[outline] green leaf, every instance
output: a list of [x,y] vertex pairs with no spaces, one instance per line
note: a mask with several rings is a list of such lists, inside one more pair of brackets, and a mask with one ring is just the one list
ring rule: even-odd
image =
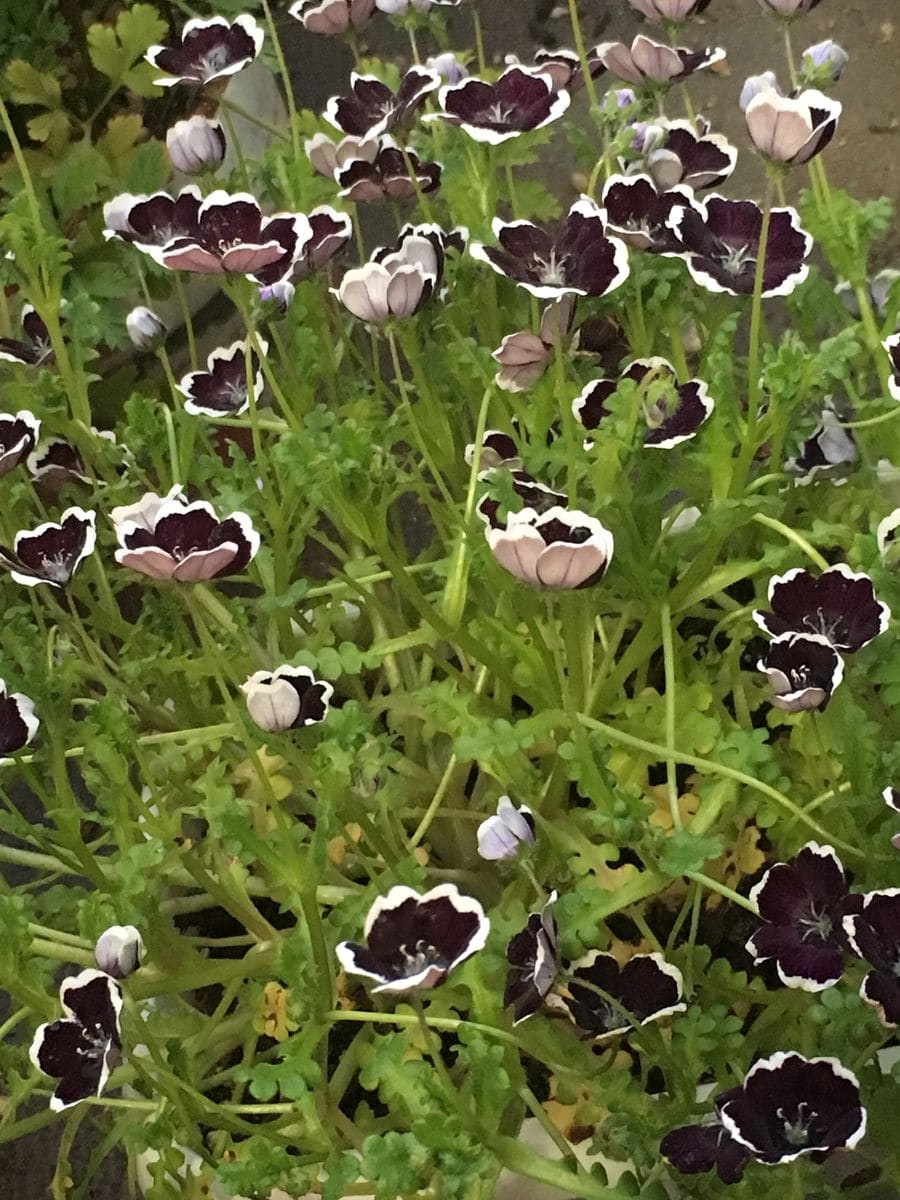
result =
[[52,75],[38,71],[29,63],[18,58],[10,63],[6,69],[5,76],[10,85],[12,97],[17,103],[40,105],[49,109],[59,108],[61,98],[61,89],[59,81]]
[[116,84],[122,83],[126,74],[152,45],[159,42],[166,32],[166,25],[151,5],[137,4],[121,13],[114,27],[99,23],[91,25],[86,34],[91,61],[95,68]]
[[97,141],[96,146],[114,170],[119,171],[126,169],[132,158],[139,138],[143,130],[143,122],[140,114],[131,113],[112,117],[104,133]]
[[714,836],[698,836],[685,829],[665,838],[659,854],[659,867],[671,876],[681,876],[689,872],[701,871],[707,862],[720,856],[725,849],[721,838]]
[[97,201],[100,188],[108,184],[111,178],[109,166],[103,154],[86,140],[74,145],[55,170],[50,184],[54,202],[61,218],[65,220],[78,210]]
[[46,112],[29,120],[27,124],[27,130],[30,138],[37,142],[48,143],[48,148],[54,150],[64,145],[67,139],[69,130],[69,117],[65,112],[59,110]]

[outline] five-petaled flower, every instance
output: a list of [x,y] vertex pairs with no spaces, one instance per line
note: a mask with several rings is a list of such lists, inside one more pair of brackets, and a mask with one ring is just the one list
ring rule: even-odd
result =
[[[900,1025],[900,888],[891,888],[867,893],[862,897],[859,911],[844,916],[843,925],[849,943],[854,952],[872,968],[863,979],[860,989],[861,998],[876,1009],[883,1024],[892,1029]],[[896,800],[889,806],[897,807]]]
[[696,192],[720,185],[732,174],[737,162],[737,149],[731,145],[723,135],[711,132],[702,118],[698,118],[696,124],[683,120],[658,121],[653,127],[655,135],[643,150],[643,158],[639,165],[640,171],[648,173],[660,191],[682,184]]
[[716,1098],[715,1111],[698,1124],[676,1128],[665,1135],[660,1144],[660,1153],[665,1160],[683,1174],[705,1173],[715,1169],[720,1180],[725,1184],[740,1182],[750,1154],[746,1147],[737,1142],[722,1126],[719,1114],[722,1105],[737,1094],[737,1088],[722,1093]]
[[551,123],[563,115],[571,103],[568,91],[557,91],[551,74],[515,66],[509,67],[493,84],[473,76],[455,85],[442,87],[438,96],[441,113],[429,115],[426,120],[443,120],[459,126],[476,141],[498,144]]
[[255,723],[266,732],[282,732],[291,728],[301,728],[322,722],[326,717],[333,688],[330,683],[316,679],[314,673],[308,668],[283,664],[272,671],[260,670],[251,675],[241,686],[249,714]]
[[43,583],[62,588],[69,583],[82,561],[93,552],[96,540],[96,513],[74,506],[64,511],[59,522],[48,521],[29,531],[21,531],[16,534],[12,551],[0,547],[0,565],[8,570],[15,581],[30,587]]
[[640,33],[633,40],[630,48],[619,42],[608,42],[597,45],[591,53],[616,77],[631,84],[658,87],[681,81],[698,71],[723,60],[727,54],[723,48],[707,48],[698,51],[657,42]]
[[155,45],[150,47],[144,56],[152,65],[167,74],[154,80],[160,86],[167,87],[182,83],[201,85],[239,72],[258,56],[264,39],[263,31],[251,15],[241,14],[231,22],[219,15],[208,19],[191,19],[184,25],[179,41],[173,46]]
[[[227,417],[239,415],[247,410],[250,404],[250,387],[248,375],[248,345],[246,340],[239,340],[226,347],[215,348],[208,356],[206,370],[198,370],[185,375],[178,385],[178,390],[186,399],[184,410],[190,414],[214,417]],[[260,363],[255,351],[249,350],[249,360],[253,377],[253,396],[257,403],[263,388],[263,377]],[[269,347],[263,339],[259,339],[259,347],[264,355]]]
[[841,924],[848,887],[843,865],[832,848],[809,841],[791,861],[771,866],[751,891],[751,898],[757,905],[764,924],[748,940],[746,949],[758,964],[773,959],[780,979],[786,986],[812,992],[830,987],[840,979],[844,970],[844,959]]
[[604,186],[601,201],[609,232],[633,248],[669,256],[681,254],[682,247],[679,239],[668,223],[674,208],[692,206],[693,196],[690,189],[677,184],[667,191],[660,192],[654,180],[648,175],[611,175]]
[[[412,150],[403,151],[388,138],[383,138],[380,144],[375,144],[373,157],[358,157],[335,169],[334,178],[341,188],[340,195],[356,203],[380,200],[385,198],[394,200],[409,199],[418,193],[427,194],[436,190],[440,184],[442,168],[438,162],[424,161]],[[374,143],[366,143],[366,154],[371,153],[368,149]]]
[[802,443],[799,453],[785,462],[785,469],[797,476],[796,483],[801,486],[806,486],[817,480],[824,479],[844,480],[859,458],[859,452],[852,430],[844,427],[840,416],[829,404],[822,411],[820,421],[813,433]]
[[288,10],[289,14],[302,23],[309,32],[333,36],[345,33],[349,29],[359,29],[367,22],[376,9],[375,0],[296,0]]
[[574,321],[576,297],[569,294],[548,304],[542,314],[538,333],[519,331],[504,336],[499,347],[491,355],[501,366],[494,379],[500,389],[516,392],[526,390],[543,375],[556,345],[565,343]]
[[[664,358],[656,356],[651,358],[635,360],[623,373],[622,380],[629,380],[637,384],[642,394],[642,406],[647,428],[643,441],[644,447],[669,449],[693,437],[714,410],[714,402],[704,381],[695,378],[679,385],[674,367]],[[588,430],[596,429],[609,413],[605,403],[619,386],[617,380],[601,379],[588,384],[572,403],[573,416]],[[593,442],[589,440],[585,444],[589,449]]]
[[842,658],[827,639],[818,634],[786,633],[772,639],[763,659],[758,662],[758,669],[766,674],[771,690],[771,701],[774,706],[787,712],[797,712],[815,709],[824,710],[843,677],[844,665]]
[[43,1073],[60,1080],[50,1100],[50,1109],[58,1111],[89,1097],[101,1094],[121,1046],[119,1025],[122,997],[118,983],[106,973],[93,969],[88,969],[62,982],[59,994],[64,1018],[37,1027],[30,1049],[31,1062]]
[[328,101],[324,114],[325,119],[346,134],[361,138],[371,139],[396,128],[408,126],[428,95],[440,86],[441,80],[437,72],[414,66],[406,72],[396,93],[377,77],[351,73],[350,95],[333,97]]
[[177,485],[164,497],[147,492],[137,504],[112,510],[112,515],[119,546],[114,555],[118,563],[155,579],[193,582],[242,573],[259,549],[260,539],[247,514],[236,511],[219,520],[211,505],[204,501],[190,502]]
[[30,410],[20,410],[15,413],[0,413],[0,476],[6,475],[27,458],[37,444],[41,422]]
[[134,245],[152,257],[158,258],[160,249],[175,240],[191,236],[196,229],[198,216],[203,199],[198,186],[191,184],[184,187],[174,198],[165,192],[137,195],[121,193],[103,206],[103,215],[105,223],[104,235],[106,239],[116,238]]
[[887,605],[877,599],[871,579],[864,573],[855,573],[845,563],[838,563],[816,577],[804,568],[793,568],[782,576],[775,576],[770,581],[768,591],[769,610],[754,610],[753,617],[757,624],[773,637],[788,632],[821,634],[838,650],[851,653],[858,651],[887,629],[891,613]]
[[30,743],[38,730],[40,723],[34,712],[34,702],[27,695],[17,692],[7,693],[5,680],[0,679],[0,754],[5,755],[16,753]]
[[479,901],[460,894],[454,884],[442,884],[422,894],[399,884],[372,905],[364,926],[365,945],[345,941],[335,948],[339,963],[348,972],[378,981],[372,992],[399,993],[438,986],[457,965],[485,946],[491,925]]
[[31,366],[38,366],[46,364],[51,360],[53,352],[49,329],[32,305],[28,304],[23,307],[21,314],[21,322],[24,339],[0,337],[0,360],[9,361]]
[[836,1149],[853,1149],[863,1137],[866,1127],[866,1111],[861,1102],[858,1079],[836,1059],[824,1057],[810,1059],[793,1052],[778,1052],[767,1058],[756,1061],[742,1083],[721,1105],[720,1118],[725,1130],[757,1160],[765,1164],[787,1163],[809,1154],[823,1154]]
[[[753,294],[763,228],[763,212],[759,205],[750,200],[734,201],[713,195],[689,207],[675,208],[669,218],[670,224],[683,246],[683,256],[695,281],[709,291],[740,295]],[[809,268],[806,261],[812,248],[812,238],[799,226],[799,216],[793,208],[772,208],[765,248],[761,293],[764,297],[789,295],[806,278]]]
[[556,505],[541,514],[531,507],[509,514],[505,523],[486,527],[485,534],[490,550],[499,564],[517,579],[534,587],[561,590],[585,588],[602,581],[612,558],[614,547],[613,535],[595,518],[583,512]]
[[536,1013],[554,983],[558,972],[557,926],[553,910],[558,894],[553,891],[540,911],[530,914],[525,927],[509,941],[506,954],[509,965],[503,1000],[504,1007],[513,1007],[515,1025]]
[[586,195],[574,203],[565,217],[553,230],[522,219],[507,223],[497,217],[491,226],[500,246],[494,247],[475,242],[470,245],[470,254],[539,298],[556,299],[568,294],[597,297],[609,294],[623,283],[629,272],[627,248],[620,239],[608,235],[603,211]]
[[443,268],[443,250],[436,248],[434,241],[424,234],[412,229],[399,239],[398,249],[382,248],[375,252],[372,259],[361,267],[346,271],[339,287],[331,289],[348,311],[361,320],[378,325],[392,318],[404,319],[418,312],[432,296],[439,283]]
[[842,109],[839,102],[814,89],[805,90],[795,97],[785,97],[774,89],[760,92],[750,102],[745,111],[748,130],[756,149],[775,162],[793,165],[806,163],[822,151],[833,138]]
[[573,964],[565,993],[551,997],[552,1006],[562,1009],[579,1029],[595,1040],[611,1038],[628,1032],[638,1025],[644,1025],[685,1010],[682,973],[658,953],[634,955],[622,966],[611,953],[594,950]]
[[535,841],[535,825],[531,809],[524,805],[517,808],[507,795],[499,797],[496,814],[488,818],[479,825],[477,832],[478,853],[483,859],[491,861],[515,858],[521,846],[532,846]]

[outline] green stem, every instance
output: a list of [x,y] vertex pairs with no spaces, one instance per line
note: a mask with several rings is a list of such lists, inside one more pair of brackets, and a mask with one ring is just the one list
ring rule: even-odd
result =
[[797,546],[822,571],[827,570],[829,565],[826,559],[801,535],[781,522],[764,514],[755,514],[752,519],[756,522],[774,530]]
[[682,829],[682,823],[676,775],[676,764],[674,756],[675,745],[676,694],[674,653],[670,607],[667,602],[662,608],[660,619],[661,623],[665,682],[665,735],[668,754],[666,761],[667,786],[670,810],[673,826],[677,830]]

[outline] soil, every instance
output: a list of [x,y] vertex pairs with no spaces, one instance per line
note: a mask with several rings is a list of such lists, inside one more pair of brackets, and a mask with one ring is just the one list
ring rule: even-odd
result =
[[[851,58],[837,93],[845,108],[838,134],[826,155],[830,179],[862,199],[885,195],[900,202],[900,93],[896,86],[900,37],[900,7],[897,0],[826,0],[795,26],[796,50],[830,37],[846,48]],[[685,40],[728,47],[728,68],[723,74],[705,73],[690,83],[693,105],[741,149],[747,144],[737,98],[745,76],[776,68],[786,83],[778,28],[752,0],[714,0],[706,14],[689,29]],[[308,34],[284,13],[280,23],[300,105],[321,110],[328,97],[344,86],[353,62],[342,43]],[[542,0],[479,0],[489,55],[498,64],[507,53],[515,53],[527,62],[538,44],[572,45],[567,19],[552,16],[542,23],[546,35],[535,41],[535,9],[549,9]],[[44,1200],[55,1160],[58,1125],[12,1144],[0,1146],[0,1175],[4,1200]],[[580,0],[586,36],[594,41],[615,38],[627,40],[644,25],[625,0]],[[89,1188],[84,1200],[120,1200],[127,1193],[122,1158],[112,1155]],[[559,139],[559,151],[545,158],[546,176],[564,200],[574,197],[577,189],[565,140]],[[742,152],[738,170],[728,185],[729,196],[759,196],[761,172],[751,152]],[[372,51],[402,55],[405,42],[391,39],[386,20],[370,25]],[[895,264],[900,234],[896,222],[891,234],[876,250],[878,265]],[[460,46],[471,45],[467,12],[454,13],[454,41]],[[90,1152],[89,1136],[80,1136],[73,1155],[74,1177]],[[583,112],[583,95],[572,108],[576,115]],[[803,186],[803,171],[789,186]]]

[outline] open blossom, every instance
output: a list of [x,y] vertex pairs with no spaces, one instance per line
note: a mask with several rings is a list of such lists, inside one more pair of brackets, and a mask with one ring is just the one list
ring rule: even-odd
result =
[[52,357],[53,353],[49,330],[32,305],[28,304],[22,308],[21,321],[24,337],[20,339],[0,337],[0,360],[10,361],[30,366],[46,365]]
[[859,458],[859,451],[852,429],[843,428],[840,417],[831,406],[826,406],[823,410],[819,424],[810,436],[802,443],[799,453],[785,462],[785,469],[798,477],[796,481],[799,486],[805,486],[819,479],[834,479],[842,482]]
[[440,163],[423,160],[411,149],[402,150],[388,138],[383,138],[372,157],[359,157],[335,168],[334,178],[340,187],[342,197],[357,203],[386,199],[397,200],[410,199],[418,194],[428,194],[439,188],[442,172]]
[[717,1096],[714,1111],[697,1124],[674,1129],[665,1135],[660,1144],[660,1155],[670,1164],[683,1174],[705,1173],[715,1169],[721,1182],[728,1184],[740,1181],[750,1156],[746,1147],[735,1141],[722,1124],[720,1114],[722,1105],[738,1094],[739,1089],[731,1089]]
[[350,79],[350,92],[347,96],[331,97],[324,112],[325,119],[348,135],[369,139],[375,138],[398,127],[408,126],[430,93],[440,86],[440,77],[437,72],[414,66],[406,72],[396,93],[377,77],[352,73]]
[[814,89],[809,89],[794,97],[784,97],[774,90],[761,92],[750,101],[745,110],[745,117],[749,133],[757,150],[773,161],[788,164],[804,164],[821,152],[834,136],[842,109],[839,102]]
[[0,413],[0,476],[6,475],[27,458],[38,442],[41,424],[40,420],[29,410],[20,410],[15,413]]
[[255,723],[266,732],[281,732],[290,728],[300,728],[319,723],[326,718],[333,687],[329,682],[317,680],[310,669],[285,664],[272,671],[258,670],[241,685],[249,714]]
[[11,579],[30,588],[45,582],[54,587],[63,588],[69,583],[80,565],[94,551],[96,540],[96,513],[73,506],[63,512],[59,522],[48,521],[29,531],[22,531],[16,534],[12,551],[0,548],[0,565],[9,570]]
[[864,573],[854,573],[847,564],[840,563],[830,567],[816,577],[804,568],[795,568],[771,579],[768,591],[769,611],[756,610],[752,615],[758,626],[774,637],[787,632],[815,633],[824,636],[836,650],[852,653],[858,651],[887,629],[891,614],[887,605],[877,599],[871,579]]
[[443,120],[459,126],[476,141],[498,144],[548,124],[562,116],[569,106],[570,98],[568,91],[557,91],[551,75],[514,65],[506,70],[496,81],[491,83],[476,77],[470,77],[455,85],[442,87],[437,98],[442,112],[429,115],[425,120]]
[[[247,340],[239,340],[226,347],[215,348],[208,357],[206,370],[198,370],[185,375],[177,386],[180,393],[186,397],[185,411],[193,415],[215,417],[240,415],[250,407],[250,391],[247,367],[248,359]],[[263,375],[257,354],[251,350],[249,357],[254,380],[253,387],[254,398],[258,400],[263,388]],[[265,354],[268,348],[267,343],[260,338],[260,350]]]
[[8,755],[18,752],[31,742],[38,730],[40,723],[34,711],[34,702],[27,695],[17,692],[7,693],[5,680],[0,679],[0,755]]
[[136,245],[138,249],[155,258],[157,251],[174,240],[190,236],[196,229],[198,215],[203,199],[198,186],[191,184],[184,187],[174,198],[165,192],[137,195],[122,193],[103,205],[103,215],[105,223],[104,235],[106,239],[114,238]]
[[883,1024],[891,1029],[900,1025],[900,889],[891,888],[867,893],[862,897],[859,911],[844,917],[844,929],[851,947],[871,968],[864,978],[860,988],[860,996],[876,1010]]
[[691,207],[694,198],[689,188],[677,185],[666,191],[660,192],[654,180],[648,175],[636,175],[611,175],[604,186],[601,203],[610,233],[633,248],[663,255],[679,255],[682,250],[681,242],[669,223],[674,208]]
[[[695,378],[679,385],[674,367],[663,357],[634,360],[623,372],[621,380],[629,380],[639,385],[645,396],[643,412],[647,427],[643,445],[652,448],[669,449],[693,437],[713,412],[715,406],[704,381]],[[604,378],[590,382],[572,403],[573,416],[585,428],[594,431],[609,414],[606,402],[618,388],[620,380]],[[586,449],[594,443],[586,441]]]
[[658,953],[633,955],[622,967],[612,954],[594,950],[573,964],[565,993],[553,998],[554,1007],[561,1008],[575,1025],[589,1037],[600,1040],[626,1033],[637,1025],[644,1025],[685,1010],[682,973]]
[[668,85],[685,79],[699,70],[709,67],[725,58],[726,52],[721,48],[707,48],[697,51],[682,47],[674,47],[655,41],[639,33],[629,47],[620,42],[608,42],[599,44],[592,52],[612,74],[623,81],[636,85]]
[[738,152],[723,135],[712,132],[699,117],[695,123],[684,120],[661,120],[655,123],[656,135],[641,151],[643,158],[628,171],[637,170],[650,176],[660,192],[682,185],[694,192],[721,185],[733,172],[736,165]]
[[254,18],[247,14],[241,14],[231,22],[219,15],[208,19],[192,19],[185,24],[179,40],[172,46],[155,45],[150,47],[145,56],[152,65],[167,74],[153,81],[161,86],[168,87],[180,83],[200,85],[237,73],[258,56],[265,36]]
[[44,1073],[59,1080],[50,1102],[50,1109],[59,1111],[88,1097],[102,1093],[121,1046],[119,1020],[122,1004],[121,988],[113,978],[101,971],[88,969],[62,982],[59,994],[64,1015],[62,1019],[40,1025],[36,1031],[30,1049],[31,1062]]
[[817,634],[785,633],[772,640],[764,658],[758,662],[758,669],[766,674],[772,692],[771,701],[774,706],[785,711],[796,712],[818,709],[824,710],[843,677],[844,667],[843,660],[827,639]]
[[386,895],[377,899],[368,913],[364,928],[365,945],[345,941],[335,948],[338,959],[345,972],[377,980],[376,993],[397,993],[432,988],[440,984],[457,965],[485,946],[491,925],[479,901],[460,894],[454,884],[442,884],[421,895],[407,886],[394,886]]

